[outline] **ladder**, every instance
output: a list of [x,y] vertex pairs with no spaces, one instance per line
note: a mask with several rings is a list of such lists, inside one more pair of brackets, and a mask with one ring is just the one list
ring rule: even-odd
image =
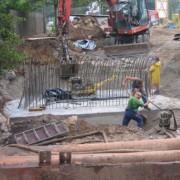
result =
[[54,122],[49,124],[28,130],[20,133],[14,134],[14,139],[17,144],[29,145],[36,144],[36,143],[51,139],[55,137],[63,136],[69,132],[68,128],[65,126],[63,122],[59,121],[58,122]]

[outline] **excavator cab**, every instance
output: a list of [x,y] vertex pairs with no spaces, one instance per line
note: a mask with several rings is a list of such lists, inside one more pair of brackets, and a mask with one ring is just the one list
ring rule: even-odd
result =
[[139,36],[139,35],[144,36],[144,35],[149,33],[148,28],[149,30],[149,22],[148,11],[146,5],[146,1],[144,0],[119,0],[115,1],[111,1],[111,5],[109,2],[109,14],[108,23],[112,30],[111,35],[118,37],[118,43],[115,44],[120,44],[138,42],[143,42],[146,40],[144,39],[138,40]]
[[[136,29],[136,32],[139,31],[142,31],[143,29],[148,29],[149,20],[148,15],[148,13],[146,5],[145,0],[119,0],[109,8],[109,17],[108,21],[110,26],[112,27],[113,31],[117,33],[118,34],[131,34],[136,33],[132,30]],[[136,26],[141,28],[137,30]],[[143,27],[144,26],[145,26],[147,27]]]
[[[107,2],[109,6],[109,12],[108,23],[111,28],[110,37],[113,38],[114,42],[114,47],[111,42],[111,46],[105,46],[104,50],[106,55],[119,55],[140,54],[149,52],[149,47],[147,43],[149,39],[149,20],[148,11],[146,5],[146,0],[107,0]],[[120,43],[120,46],[116,46],[119,45]]]

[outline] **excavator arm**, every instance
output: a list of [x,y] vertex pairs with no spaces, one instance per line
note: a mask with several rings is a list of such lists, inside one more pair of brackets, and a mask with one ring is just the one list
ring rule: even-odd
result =
[[78,66],[76,57],[70,56],[68,44],[69,26],[70,21],[70,17],[72,5],[72,0],[59,0],[59,10],[58,22],[59,36],[59,40],[61,44],[61,49],[60,47],[61,53],[60,60],[61,74],[61,78],[68,78],[72,76],[72,74],[76,74],[78,71]]
[[68,77],[71,72],[74,72],[75,74],[74,69],[75,69],[74,66],[76,66],[72,63],[73,59],[69,54],[68,42],[69,28],[70,17],[72,5],[72,0],[60,0],[59,7],[59,11],[58,22],[60,33],[60,41],[62,45],[62,54],[61,63],[61,67],[63,70],[63,71],[62,75]]
[[69,26],[70,17],[72,5],[72,0],[60,0],[59,9],[59,15],[58,19],[60,28],[62,28],[62,33],[64,34],[68,34]]

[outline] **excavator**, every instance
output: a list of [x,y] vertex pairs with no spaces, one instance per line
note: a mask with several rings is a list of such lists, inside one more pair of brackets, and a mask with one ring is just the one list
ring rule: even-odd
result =
[[148,11],[146,5],[146,1],[144,0],[107,0],[107,2],[109,6],[109,12],[108,23],[109,25],[112,29],[112,35],[116,36],[116,42],[121,44],[132,43],[136,42],[137,43],[146,41],[149,35],[149,22]]
[[[106,0],[109,7],[108,24],[111,30],[109,35],[114,41],[113,45],[109,45],[104,47],[105,55],[122,55],[124,56],[132,54],[138,54],[145,53],[149,51],[148,41],[149,37],[149,24],[150,24],[147,6],[146,5],[146,0]],[[67,64],[72,62],[72,57],[69,56],[68,46],[67,43],[69,28],[69,21],[71,12],[72,4],[72,0],[60,0],[59,8],[59,12],[58,23],[61,30],[62,40],[61,39],[63,49],[62,56],[62,61]]]
[[[148,11],[146,7],[146,0],[106,0],[109,7],[109,12],[108,23],[112,30],[109,36],[115,37],[115,43],[119,45],[108,46],[104,47],[106,51],[113,55],[117,53],[123,55],[129,54],[142,53],[147,52],[148,47],[147,43],[144,43],[147,38],[148,41],[149,33],[149,24]],[[70,91],[65,91],[61,89],[52,89],[46,91],[44,97],[47,99],[52,96],[53,98],[60,99],[76,99],[80,97],[88,96],[91,98],[96,92],[99,88],[108,82],[116,78],[115,75],[104,81],[96,83],[89,82],[80,77],[76,77],[74,76],[70,78],[68,74],[76,74],[78,67],[76,67],[77,63],[74,63],[73,58],[69,54],[68,44],[67,44],[69,29],[69,24],[72,4],[72,0],[60,0],[59,9],[59,15],[58,17],[59,27],[61,31],[62,53],[61,66],[64,71],[63,75],[69,78]]]
[[110,55],[124,55],[124,56],[132,54],[136,54],[147,53],[149,50],[148,43],[147,43],[149,39],[149,19],[148,10],[146,4],[146,0],[106,0],[109,7],[109,11],[108,24],[111,29],[110,32],[110,37],[113,37],[115,46],[108,46],[104,47],[105,51],[105,54]]

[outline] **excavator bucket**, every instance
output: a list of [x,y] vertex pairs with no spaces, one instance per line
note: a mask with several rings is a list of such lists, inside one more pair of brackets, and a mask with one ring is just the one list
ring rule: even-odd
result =
[[147,43],[138,43],[134,44],[130,44],[120,45],[115,45],[105,46],[104,49],[105,55],[110,56],[126,56],[133,55],[144,54],[149,52],[149,44]]

